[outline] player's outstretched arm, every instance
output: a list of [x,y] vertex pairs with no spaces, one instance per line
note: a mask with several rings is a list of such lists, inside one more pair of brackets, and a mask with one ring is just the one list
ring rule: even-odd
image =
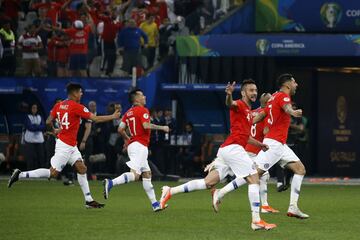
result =
[[162,126],[154,124],[148,122],[144,122],[143,125],[144,129],[159,130],[166,132],[169,132],[170,130],[168,126]]
[[300,109],[295,110],[293,109],[291,104],[287,104],[282,107],[285,112],[290,115],[294,117],[302,117],[302,110]]
[[118,110],[114,110],[116,111],[112,114],[111,115],[99,116],[92,114],[91,114],[89,119],[90,119],[95,122],[99,123],[100,122],[105,122],[120,118],[120,111]]
[[230,107],[234,107],[238,105],[237,104],[233,99],[232,96],[233,90],[234,92],[236,82],[234,81],[231,85],[229,81],[225,89],[226,94],[226,98],[225,102],[226,106]]

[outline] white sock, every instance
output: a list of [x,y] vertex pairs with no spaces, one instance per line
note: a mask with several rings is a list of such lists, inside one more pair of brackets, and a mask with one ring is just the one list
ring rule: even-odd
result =
[[197,190],[202,190],[207,188],[204,179],[199,179],[197,180],[193,180],[181,185],[174,187],[173,186],[170,190],[171,195],[174,195],[178,193],[181,193],[186,192],[184,193],[191,192]]
[[219,199],[221,199],[228,193],[238,188],[246,183],[246,180],[243,178],[235,178],[235,179],[219,190],[218,195]]
[[263,206],[267,206],[269,205],[267,200],[267,185],[269,178],[270,177],[268,172],[265,172],[260,178],[260,198],[262,205]]
[[112,180],[113,184],[113,186],[117,185],[124,184],[135,181],[135,177],[134,173],[130,172],[125,172],[127,173],[124,173],[118,177]]
[[260,205],[259,184],[249,184],[248,187],[248,196],[251,208],[252,216],[252,220],[253,222],[257,222],[260,221],[260,213],[259,215]]
[[148,197],[152,204],[156,202],[157,202],[154,189],[152,184],[151,182],[151,178],[142,178],[143,187]]
[[77,179],[83,193],[85,198],[85,201],[89,202],[93,201],[93,199],[91,195],[87,178],[87,175],[85,174],[79,174],[78,172],[77,177]]
[[34,170],[30,171],[22,172],[19,174],[19,179],[26,178],[49,178],[50,176],[50,169],[41,168],[39,169]]
[[298,200],[300,192],[302,182],[304,175],[302,175],[294,174],[291,184],[290,204],[296,207],[297,207]]

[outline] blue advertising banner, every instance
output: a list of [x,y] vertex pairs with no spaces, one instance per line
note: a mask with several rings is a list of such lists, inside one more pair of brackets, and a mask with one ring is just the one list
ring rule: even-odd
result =
[[298,0],[256,0],[255,12],[256,30],[258,32],[281,32],[285,31],[296,32],[355,32],[359,31],[360,25],[360,1],[354,0],[314,0],[310,1]]
[[129,106],[128,99],[128,91],[131,85],[131,81],[127,80],[123,80],[89,79],[63,79],[57,78],[51,79],[47,78],[42,79],[36,78],[1,78],[0,89],[0,94],[21,94],[26,89],[31,91],[38,97],[46,111],[50,111],[55,100],[55,99],[60,98],[64,99],[67,97],[66,92],[66,84],[71,81],[77,82],[82,85],[84,92],[82,103],[86,105],[89,101],[93,100],[97,101],[98,111],[102,113],[106,113],[106,107],[109,102],[120,102],[125,109]]
[[176,41],[176,45],[179,56],[268,56],[360,56],[360,35],[333,35],[315,34],[311,35],[307,34],[281,34],[277,35],[259,34],[234,34],[232,35],[213,35],[195,36],[177,37]]
[[[220,91],[224,92],[225,88],[226,88],[226,84],[175,84],[163,83],[161,84],[161,88],[162,90],[173,91]],[[235,86],[235,89],[239,90],[241,86],[239,84]]]
[[360,82],[357,74],[333,73],[319,72],[318,110],[317,147],[318,170],[320,175],[327,176],[347,176],[352,177],[359,176],[360,162],[360,150],[359,146],[360,136],[360,126],[359,121],[360,115],[358,103],[360,102],[360,96],[357,91],[360,87]]

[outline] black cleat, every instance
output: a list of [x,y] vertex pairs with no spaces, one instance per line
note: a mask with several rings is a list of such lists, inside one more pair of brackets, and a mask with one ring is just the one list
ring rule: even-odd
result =
[[87,209],[96,208],[102,208],[106,205],[104,204],[99,203],[96,201],[89,201],[88,203],[88,200],[85,204],[85,206]]
[[8,188],[10,188],[13,184],[14,183],[18,181],[19,179],[19,174],[22,172],[18,169],[15,169],[10,177],[8,181]]
[[286,191],[290,186],[291,185],[285,184],[282,185],[278,187],[277,186],[277,191],[280,192]]

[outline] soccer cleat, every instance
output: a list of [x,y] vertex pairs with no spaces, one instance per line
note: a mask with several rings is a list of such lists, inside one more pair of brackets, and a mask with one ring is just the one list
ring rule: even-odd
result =
[[261,206],[261,213],[279,213],[279,210],[277,210],[268,205],[264,206]]
[[266,223],[264,220],[261,220],[257,222],[253,222],[251,223],[251,227],[254,231],[259,230],[270,230],[277,227],[277,225],[275,224]]
[[213,208],[216,213],[219,211],[219,205],[221,202],[218,196],[219,189],[218,191],[218,189],[214,189],[211,191],[212,195],[212,204]]
[[306,219],[310,217],[310,216],[304,213],[297,207],[293,206],[289,206],[288,213],[287,211],[287,216],[291,217],[295,217],[301,219]]
[[154,212],[158,212],[164,209],[162,208],[161,207],[161,206],[159,202],[156,202],[152,204],[152,207]]
[[104,198],[107,199],[109,198],[109,193],[112,187],[113,187],[113,183],[111,179],[104,179],[103,184],[104,189],[103,192]]
[[97,201],[86,201],[85,206],[87,209],[98,208],[102,208],[106,205],[104,204],[98,203]]
[[8,181],[8,188],[10,188],[13,184],[19,180],[19,174],[22,172],[18,169],[15,169],[10,177]]
[[160,207],[161,209],[165,209],[167,206],[167,204],[166,204],[169,199],[170,201],[171,195],[171,190],[170,192],[171,188],[168,186],[163,186],[162,189],[162,194],[160,200]]
[[286,191],[289,187],[291,185],[287,184],[282,184],[277,187],[277,191],[280,192]]

